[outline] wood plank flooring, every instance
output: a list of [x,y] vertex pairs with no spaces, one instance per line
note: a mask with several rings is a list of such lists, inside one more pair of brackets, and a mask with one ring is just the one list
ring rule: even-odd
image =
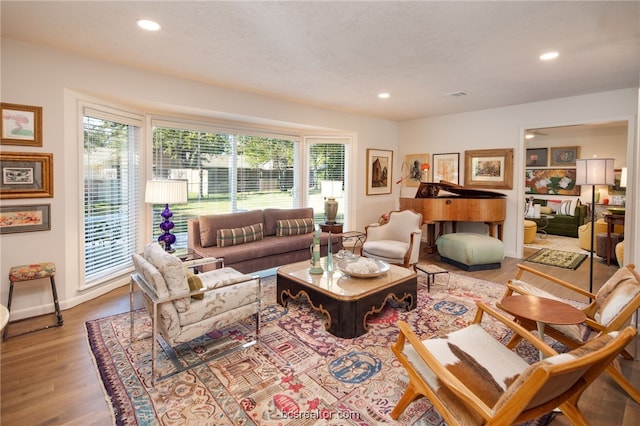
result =
[[[84,325],[85,321],[129,311],[128,286],[124,286],[98,298],[63,312],[65,326],[11,338],[2,343],[0,354],[1,396],[0,425],[108,425],[113,423],[112,415],[89,352]],[[640,406],[632,400],[607,376],[603,375],[583,395],[580,406],[592,425],[640,425]],[[506,258],[501,269],[468,273],[440,262],[437,255],[423,254],[423,260],[456,272],[496,282],[505,282],[514,276],[517,264],[521,259]],[[534,265],[538,268],[587,289],[589,280],[589,260],[576,271]],[[596,258],[594,270],[594,291],[616,271],[615,265],[608,267]],[[640,387],[640,362],[621,360],[623,371],[636,387]],[[31,327],[37,321],[55,321],[52,315],[9,326],[11,334],[18,332],[20,328]],[[559,413],[550,425],[570,425],[567,419]],[[534,251],[525,251],[525,258]],[[633,353],[634,347],[628,349]]]

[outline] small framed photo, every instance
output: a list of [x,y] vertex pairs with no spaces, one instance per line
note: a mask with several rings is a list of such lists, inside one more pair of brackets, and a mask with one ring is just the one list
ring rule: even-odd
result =
[[391,194],[392,190],[392,185],[393,151],[389,150],[367,149],[366,190],[366,195],[374,195]]
[[42,107],[22,105],[7,103],[1,103],[0,140],[0,144],[7,145],[16,145],[25,146],[42,147]]
[[406,156],[406,163],[408,167],[408,174],[406,180],[406,186],[411,187],[418,187],[421,182],[426,182],[428,178],[430,165],[429,162],[429,154],[415,154]]
[[554,147],[550,148],[551,154],[551,167],[576,167],[576,159],[579,158],[579,146],[574,146],[572,147]]
[[489,149],[487,150],[481,150],[465,151],[465,173],[464,180],[465,186],[481,188],[506,189],[512,189],[513,185],[513,149]]
[[448,153],[444,154],[433,154],[433,160],[432,164],[433,172],[433,182],[447,181],[452,183],[459,184],[459,153]]
[[51,230],[50,215],[50,204],[41,204],[39,205],[28,205],[0,206],[0,234],[18,233],[25,232]]
[[48,198],[53,197],[53,154],[48,153],[40,154],[13,152],[0,152],[0,199],[43,198]]
[[548,148],[536,148],[532,149],[526,149],[526,167],[547,167],[548,163]]

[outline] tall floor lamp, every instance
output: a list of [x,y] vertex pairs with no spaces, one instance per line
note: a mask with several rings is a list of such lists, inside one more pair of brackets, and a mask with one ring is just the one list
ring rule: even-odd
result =
[[590,268],[589,293],[593,293],[593,271],[594,255],[595,215],[595,189],[596,185],[614,185],[614,167],[615,159],[611,158],[590,158],[588,159],[580,159],[576,160],[576,185],[592,185],[592,191],[591,217]]
[[149,180],[146,185],[145,196],[145,202],[153,204],[165,204],[165,209],[160,213],[164,220],[158,225],[163,232],[158,238],[158,242],[170,253],[176,251],[170,246],[176,242],[176,236],[169,231],[174,228],[174,224],[170,219],[173,215],[169,208],[169,203],[176,204],[187,203],[187,186],[185,180]]

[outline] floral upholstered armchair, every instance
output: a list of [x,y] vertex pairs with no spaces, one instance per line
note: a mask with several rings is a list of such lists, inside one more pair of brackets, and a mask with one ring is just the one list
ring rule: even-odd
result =
[[[190,262],[183,262],[178,258],[164,251],[160,245],[154,242],[147,245],[142,255],[134,254],[133,259],[135,270],[131,277],[130,297],[131,311],[131,334],[133,342],[134,323],[133,296],[136,287],[141,290],[145,306],[152,319],[152,384],[156,379],[157,341],[159,335],[167,343],[169,351],[179,344],[188,342],[214,330],[220,329],[246,318],[255,315],[256,319],[255,339],[244,347],[257,342],[260,318],[261,278],[243,274],[232,268],[224,267],[200,274],[190,274],[188,268],[207,263],[215,262],[222,263],[222,259],[202,259]],[[196,366],[208,360],[187,366],[176,364],[177,370],[163,378]]]

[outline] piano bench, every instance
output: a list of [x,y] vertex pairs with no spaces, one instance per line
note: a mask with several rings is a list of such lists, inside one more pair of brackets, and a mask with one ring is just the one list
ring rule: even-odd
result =
[[438,238],[436,245],[442,261],[467,271],[472,271],[492,269],[499,269],[504,258],[504,245],[502,241],[496,238],[481,234],[460,232],[462,233],[457,233],[445,234]]

